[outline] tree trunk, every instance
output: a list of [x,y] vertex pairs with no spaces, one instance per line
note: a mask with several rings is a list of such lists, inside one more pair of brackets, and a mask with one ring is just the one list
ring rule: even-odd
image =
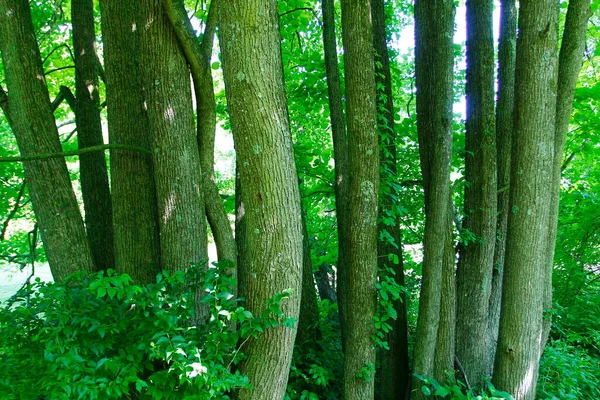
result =
[[547,248],[551,194],[548,189],[552,182],[552,163],[554,155],[554,138],[556,107],[557,47],[558,1],[552,0],[522,0],[520,4],[515,85],[515,104],[514,127],[515,134],[512,154],[510,208],[504,275],[500,327],[493,379],[495,386],[512,394],[518,399],[535,399],[542,335],[544,272],[547,259]]
[[551,322],[551,316],[549,312],[552,307],[552,277],[558,220],[561,178],[563,154],[571,117],[575,88],[583,60],[585,45],[586,32],[588,20],[591,15],[590,0],[570,0],[568,8],[559,56],[559,61],[557,95],[556,122],[554,141],[554,157],[551,188],[552,191],[546,267],[545,272],[544,303],[543,307],[545,314],[543,325],[544,332],[542,342],[542,352],[550,332]]
[[348,152],[348,141],[342,101],[335,26],[335,15],[334,0],[322,0],[323,22],[323,33],[324,53],[332,134],[335,163],[335,194],[338,241],[337,288],[338,308],[339,312],[342,341],[342,348],[345,349],[346,328],[345,317],[346,313],[345,288],[346,264],[345,260],[348,237],[347,229],[349,169]]
[[[419,139],[420,159],[425,191],[425,210],[424,257],[422,267],[422,278],[414,357],[414,372],[420,375],[430,377],[434,376],[434,362],[440,316],[441,292],[445,254],[445,246],[439,245],[446,242],[447,236],[450,189],[450,166],[452,143],[453,44],[452,39],[455,9],[453,0],[417,0],[415,4],[415,66],[417,93],[417,126]],[[421,381],[415,378],[413,382],[413,398],[422,398]]]
[[141,69],[144,99],[144,110],[148,119],[157,197],[160,237],[161,264],[164,269],[171,271],[187,269],[191,264],[206,263],[208,258],[206,228],[201,182],[201,169],[195,133],[190,77],[190,73],[184,56],[171,25],[162,7],[160,0],[145,0],[140,3],[141,21],[147,21],[140,27],[141,51],[141,66],[153,66]]
[[303,240],[303,256],[302,289],[301,304],[298,325],[298,331],[295,345],[299,348],[311,348],[316,349],[320,338],[319,319],[319,315],[315,282],[311,257],[311,251],[306,222],[306,215],[303,209],[302,216]]
[[164,0],[163,4],[177,36],[191,70],[193,80],[197,111],[197,135],[202,175],[202,185],[204,197],[206,215],[215,241],[219,261],[229,260],[233,265],[230,270],[232,276],[236,277],[237,251],[232,229],[214,179],[214,149],[216,129],[216,109],[214,87],[211,69],[211,58],[216,26],[217,6],[218,2],[211,2],[202,41],[198,41],[188,17],[183,2],[176,0]]
[[494,360],[498,337],[499,324],[501,305],[502,287],[509,209],[509,195],[511,152],[511,146],[513,131],[514,89],[517,24],[517,17],[515,0],[502,0],[501,5],[498,78],[499,86],[496,111],[497,191],[497,210],[498,214],[496,223],[497,237],[495,245],[491,289],[488,314],[488,323],[486,345],[486,376],[492,376]]
[[[379,214],[378,266],[381,272],[388,268],[394,271],[396,282],[404,287],[404,275],[400,223],[399,214],[394,206],[398,199],[397,182],[397,156],[392,83],[389,54],[387,45],[386,18],[383,0],[372,0],[371,9],[373,21],[373,36],[374,40],[376,81],[378,89],[377,102],[380,148],[380,191]],[[380,396],[381,400],[403,398],[407,391],[409,380],[408,333],[407,329],[406,296],[402,293],[401,298],[393,303],[397,318],[391,322],[392,330],[387,335],[389,350],[382,350],[380,376]],[[385,230],[389,235],[381,235]]]
[[[71,9],[73,32],[73,44],[75,61],[76,95],[76,108],[74,109],[77,126],[78,144],[80,149],[104,144],[100,114],[100,102],[98,88],[98,69],[95,42],[94,9],[92,0],[72,0]],[[98,270],[115,269],[112,215],[112,208],[105,155],[103,151],[80,155],[80,177],[85,216],[86,231],[95,265]]]
[[[300,199],[283,83],[277,2],[273,0],[224,1],[219,7],[220,41],[223,58],[224,78],[239,171],[239,176],[243,193],[237,217],[244,220],[244,235],[237,237],[239,260],[239,294],[246,299],[246,307],[256,315],[260,315],[267,299],[285,290],[292,290],[291,296],[281,306],[287,317],[298,318],[302,280],[302,231]],[[240,366],[240,372],[248,377],[254,390],[241,390],[236,397],[240,399],[282,399],[285,393],[296,330],[283,327],[267,329],[258,339],[249,342],[242,350],[248,357]]]
[[374,320],[377,311],[376,302],[377,261],[377,220],[379,177],[379,153],[377,131],[376,96],[370,0],[342,0],[342,33],[344,48],[345,75],[348,123],[349,163],[347,246],[345,250],[346,273],[344,283],[345,314],[344,319],[346,333],[343,394],[345,399],[368,399],[374,397],[374,372],[376,352],[372,337],[375,333]]
[[496,173],[494,68],[494,48],[492,27],[493,0],[467,0],[467,48],[466,93],[467,103],[465,169],[465,195],[463,231],[473,235],[473,242],[463,243],[457,276],[457,299],[456,354],[470,383],[475,386],[482,386],[490,368],[485,364],[487,320],[492,279],[494,248],[496,237],[497,200]]
[[[156,275],[161,270],[156,193],[151,156],[123,150],[110,150],[110,166],[116,267],[117,271],[128,274],[137,282],[142,284],[155,281]],[[127,2],[119,0],[100,0],[101,10],[106,82],[107,112],[110,143],[133,145],[150,149],[148,133],[149,129],[147,116],[143,109],[142,87],[139,62],[140,56],[139,34],[142,25],[139,20],[139,2]]]
[[[0,46],[7,85],[12,126],[22,156],[31,156],[62,151],[46,85],[38,46],[36,40],[28,2],[24,0],[5,0],[0,3]],[[50,159],[24,162],[25,179],[28,185],[32,200],[33,207],[42,236],[44,246],[53,276],[56,281],[61,281],[70,274],[78,270],[94,272],[94,265],[83,222],[71,184],[70,178],[63,157]]]
[[446,238],[444,244],[444,255],[442,267],[442,284],[440,304],[440,315],[437,338],[435,353],[434,378],[439,382],[443,382],[447,380],[448,374],[454,371],[454,367],[456,343],[456,275],[455,271],[456,265],[456,245],[453,232],[453,208],[452,195],[448,202],[447,222],[446,229]]

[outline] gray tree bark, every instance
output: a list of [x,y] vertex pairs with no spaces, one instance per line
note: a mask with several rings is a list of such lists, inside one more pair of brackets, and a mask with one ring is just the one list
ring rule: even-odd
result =
[[518,399],[534,399],[539,368],[540,348],[542,340],[543,296],[551,201],[552,165],[554,157],[554,140],[556,105],[558,0],[521,0],[519,12],[515,92],[514,136],[512,156],[510,190],[510,209],[504,273],[500,329],[493,378],[494,386],[512,394]]
[[[95,33],[93,0],[72,0],[71,9],[73,32],[73,46],[75,62],[76,100],[75,114],[79,149],[104,144],[100,114],[100,101],[98,87],[98,64],[95,46],[96,37]],[[112,208],[105,155],[104,151],[80,155],[80,176],[85,218],[86,231],[95,265],[98,270],[115,269],[112,215]]]
[[493,0],[468,0],[466,5],[467,9],[467,45],[466,95],[467,103],[465,167],[465,195],[463,231],[467,231],[475,237],[474,241],[462,246],[457,276],[457,302],[456,355],[462,365],[470,383],[475,386],[483,386],[490,370],[486,364],[486,340],[489,300],[491,291],[494,250],[496,238],[497,201],[495,119],[493,17]]
[[[419,375],[432,377],[434,373],[435,355],[440,317],[441,293],[443,278],[443,266],[445,262],[445,247],[439,243],[446,243],[448,232],[448,200],[450,196],[450,167],[452,140],[453,45],[452,41],[455,9],[453,1],[417,0],[415,4],[415,66],[417,93],[417,127],[419,139],[420,159],[425,191],[425,211],[424,258],[422,266],[422,278],[417,327],[413,371]],[[413,398],[422,398],[421,381],[413,378]]]
[[[7,0],[0,2],[0,47],[6,79],[12,127],[22,156],[29,156],[62,151],[51,106],[38,46],[36,41],[28,2],[24,0]],[[59,281],[78,270],[93,272],[95,269],[82,218],[63,157],[24,162],[25,179],[28,185],[32,200],[33,207],[43,240],[44,247],[54,279]]]
[[[151,155],[113,149],[110,153],[110,165],[116,270],[130,275],[135,281],[143,284],[153,282],[161,269],[157,203]],[[110,143],[125,144],[150,149],[150,143],[148,135],[149,128],[147,116],[143,109],[142,85],[140,73],[140,40],[139,3],[116,0],[100,0],[106,81],[107,117]]]
[[[243,235],[236,237],[239,259],[239,294],[246,299],[246,308],[258,315],[262,311],[267,299],[285,290],[294,291],[281,307],[288,317],[298,318],[302,280],[302,231],[300,199],[283,83],[277,1],[273,0],[224,1],[219,8],[220,40],[223,61],[225,85],[236,151],[240,182],[243,193],[235,217],[243,220]],[[240,372],[248,377],[254,390],[242,390],[235,395],[240,399],[282,399],[285,393],[296,330],[283,327],[267,329],[258,339],[249,341],[243,351],[248,357],[240,366]]]

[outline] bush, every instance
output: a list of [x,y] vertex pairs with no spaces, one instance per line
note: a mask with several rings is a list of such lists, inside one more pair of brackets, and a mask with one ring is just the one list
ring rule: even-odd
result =
[[[128,275],[118,275],[113,271],[91,275],[75,274],[61,283],[44,283],[39,281],[22,290],[0,309],[0,361],[0,399],[110,399],[123,398],[190,399],[229,398],[228,393],[237,388],[250,387],[248,380],[233,368],[243,357],[243,345],[268,327],[294,323],[283,315],[280,305],[289,294],[283,293],[271,299],[264,313],[257,318],[243,308],[230,292],[235,282],[224,273],[225,266],[216,266],[203,274],[195,267],[186,272],[163,273],[158,276],[157,283],[144,286],[134,284]],[[195,305],[194,294],[196,286],[199,281],[205,291],[202,301],[210,311],[210,321],[201,325],[193,325]]]

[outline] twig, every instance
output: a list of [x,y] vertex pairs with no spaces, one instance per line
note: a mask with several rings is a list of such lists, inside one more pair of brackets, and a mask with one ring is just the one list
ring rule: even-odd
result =
[[471,388],[468,378],[464,369],[457,356],[455,355],[454,357],[455,363],[458,368],[459,371],[462,375],[464,379],[467,389],[470,390]]
[[22,182],[21,186],[16,199],[15,204],[12,209],[9,213],[6,219],[3,223],[2,227],[2,231],[0,233],[0,241],[4,240],[10,222],[14,217],[19,209],[22,207],[21,202],[26,186],[25,182]]

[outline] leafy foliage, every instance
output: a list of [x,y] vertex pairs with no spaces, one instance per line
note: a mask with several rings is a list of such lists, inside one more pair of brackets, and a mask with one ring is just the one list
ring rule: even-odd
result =
[[[289,295],[285,293],[274,295],[260,317],[243,308],[231,292],[234,281],[224,273],[226,266],[219,265],[202,275],[196,267],[184,272],[159,274],[156,284],[141,286],[134,284],[128,275],[119,275],[111,271],[88,276],[79,273],[71,276],[63,283],[49,284],[38,281],[18,293],[0,311],[0,355],[3,367],[0,373],[0,398],[103,399],[148,396],[155,399],[192,399],[229,398],[228,393],[237,388],[250,387],[248,380],[235,370],[235,365],[244,358],[243,345],[268,328],[281,325],[293,326],[293,320],[284,317],[280,305]],[[211,311],[208,322],[194,325],[195,282],[200,279],[204,292],[201,302]]]

